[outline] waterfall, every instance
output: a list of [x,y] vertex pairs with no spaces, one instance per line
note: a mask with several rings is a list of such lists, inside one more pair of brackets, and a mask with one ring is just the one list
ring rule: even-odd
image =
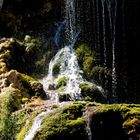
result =
[[34,118],[33,124],[30,130],[29,129],[29,133],[28,131],[25,137],[24,140],[32,140],[33,139],[35,134],[36,134],[36,131],[40,128],[41,124],[42,121],[45,115],[51,111],[49,110],[48,110],[45,112],[40,113],[37,117]]
[[107,6],[109,14],[110,29],[111,31],[112,47],[112,93],[113,99],[114,101],[112,102],[118,102],[116,90],[117,83],[116,74],[116,69],[115,65],[116,61],[115,50],[116,36],[115,38],[116,32],[116,22],[117,6],[117,1],[115,0],[107,0]]
[[0,0],[0,11],[2,8],[4,0]]
[[[64,1],[65,7],[65,18],[63,23],[59,27],[55,37],[56,42],[58,42],[60,30],[62,30],[63,26],[65,26],[65,32],[64,47],[58,51],[56,55],[52,58],[49,64],[49,66],[48,75],[39,81],[43,84],[43,85],[45,92],[49,95],[51,100],[58,102],[58,94],[69,94],[71,100],[80,100],[82,99],[81,94],[80,83],[84,82],[88,82],[82,77],[83,72],[80,68],[78,64],[77,58],[75,52],[73,48],[80,32],[80,26],[82,26],[83,22],[79,20],[83,20],[83,14],[81,19],[81,12],[78,7],[78,2],[74,0],[66,0]],[[66,84],[63,88],[63,90],[59,90],[59,92],[56,88],[57,82],[64,77],[66,78]],[[106,96],[102,87],[95,85],[105,98],[106,98]],[[105,16],[104,18],[104,27],[103,25],[104,33],[104,50],[106,50],[105,34]],[[58,66],[59,71],[55,74],[53,73],[55,65],[59,65]],[[106,51],[104,53],[104,58],[105,62],[104,65],[106,65]],[[52,88],[53,86],[53,90],[50,90],[50,84]],[[89,19],[86,14],[86,18],[87,20]],[[102,3],[103,7],[105,6]],[[104,12],[103,10],[103,14],[104,16]],[[89,7],[89,2],[88,5]]]
[[[116,36],[116,22],[117,6],[117,1],[115,0],[101,0],[102,12],[102,23],[103,45],[103,57],[104,61],[103,63],[104,67],[108,67],[108,52],[110,48],[108,48],[108,41],[107,43],[108,35],[108,31],[110,35],[109,41],[111,42],[110,45],[110,46],[112,50],[112,81],[112,97],[113,102],[117,102],[118,99],[116,91],[117,84],[116,71],[116,54],[115,50]],[[99,24],[99,6],[99,2],[97,2],[97,25],[98,23]],[[104,85],[105,89],[107,87],[107,83],[109,82],[106,76],[105,77],[105,81]],[[109,21],[109,25],[107,25],[107,21]],[[100,25],[98,25],[96,26],[98,27]],[[98,31],[100,30],[98,29],[97,29]]]
[[[49,66],[48,75],[41,80],[44,86],[44,90],[47,92],[48,92],[49,86],[50,84],[55,85],[60,78],[65,76],[67,80],[67,83],[63,91],[59,91],[59,93],[65,93],[70,95],[72,101],[73,100],[80,100],[81,97],[80,96],[81,90],[79,86],[82,81],[84,81],[82,77],[82,72],[79,67],[77,59],[75,52],[73,48],[78,37],[80,30],[78,32],[76,25],[76,20],[75,5],[75,1],[73,0],[66,0],[65,3],[65,22],[66,20],[65,35],[66,39],[64,48],[60,49],[57,53],[52,59],[49,64]],[[58,62],[59,62],[60,68],[59,74],[56,76],[53,75],[53,69],[54,65]],[[55,101],[56,99],[58,102],[58,98],[56,97]],[[56,95],[57,95],[57,91],[55,91]]]
[[[33,120],[33,124],[31,128],[27,133],[24,138],[24,140],[33,140],[34,137],[36,133],[39,129],[41,126],[42,121],[45,116],[46,115],[50,113],[55,112],[55,110],[58,110],[56,109],[52,110],[48,108],[47,109],[45,112],[42,112],[36,116]],[[59,104],[59,108],[62,107],[67,104],[71,104],[71,102],[64,102]]]
[[[70,94],[71,98],[71,100],[80,99],[81,88],[80,90],[79,85],[83,80],[82,75],[81,77],[82,72],[79,67],[75,52],[74,51],[73,46],[74,44],[69,45],[71,46],[66,46],[58,51],[57,53],[52,59],[49,64],[49,67],[48,76],[45,77],[41,82],[43,83],[45,92],[48,92],[49,87],[50,83],[51,85],[55,85],[60,78],[65,76],[67,80],[67,84],[63,91],[63,93],[65,93]],[[58,62],[60,63],[60,71],[58,76],[57,77],[53,76],[53,69],[54,65]],[[56,100],[58,101],[57,97]],[[76,41],[76,38],[75,39]]]
[[113,102],[118,102],[118,98],[117,100],[118,97],[116,91],[117,82],[116,75],[116,69],[115,65],[116,61],[115,50],[115,45],[116,37],[115,39],[116,29],[116,21],[117,7],[117,1],[115,0],[115,4],[113,5],[115,5],[114,12],[114,18],[113,25],[114,23],[113,30],[113,35],[112,50],[113,57],[112,68],[112,91],[114,98],[115,101]]

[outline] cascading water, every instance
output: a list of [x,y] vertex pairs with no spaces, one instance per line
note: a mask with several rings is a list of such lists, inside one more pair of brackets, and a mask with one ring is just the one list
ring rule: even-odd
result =
[[[75,52],[73,48],[80,32],[78,28],[79,28],[76,22],[76,12],[75,7],[76,1],[74,0],[65,0],[65,21],[61,24],[56,33],[55,40],[55,42],[58,46],[59,42],[61,29],[65,26],[65,34],[66,40],[64,43],[65,46],[57,52],[57,53],[52,59],[49,64],[49,66],[48,75],[41,80],[40,81],[43,85],[46,93],[51,92],[51,94],[49,94],[51,100],[56,101],[58,104],[58,93],[66,94],[70,94],[71,100],[80,100],[82,99],[81,94],[81,90],[79,86],[81,82],[88,82],[82,78],[82,71],[80,70]],[[105,0],[102,0],[102,16],[103,20],[102,24],[103,36],[103,45],[104,49],[103,53],[104,57],[104,66],[107,67],[107,53],[106,38],[105,9],[105,5],[106,3],[108,9],[111,34],[112,42],[112,72],[112,91],[115,99],[116,78],[115,59],[115,37],[116,7],[116,0],[109,1]],[[34,119],[33,127],[32,125],[32,127],[28,134],[26,135],[24,140],[32,140],[37,130],[40,126],[43,118],[47,113],[48,112],[44,112],[40,114]],[[63,90],[64,91],[59,91],[55,90],[55,86],[56,86],[59,79],[65,77],[66,79],[66,85]],[[92,133],[90,127],[89,119],[89,115],[87,115],[87,132],[90,140],[92,139]],[[55,73],[54,75],[54,66],[57,64],[59,68],[59,70],[56,75]],[[97,86],[98,90],[100,90],[103,94],[104,90],[101,87]],[[50,89],[50,84],[53,90],[49,91]],[[98,29],[98,33],[100,31],[99,27]],[[104,93],[103,96],[105,97]],[[93,83],[88,83],[91,84]]]
[[28,133],[26,135],[24,139],[25,140],[32,140],[33,139],[35,134],[38,129],[39,127],[40,129],[41,123],[45,115],[51,111],[49,110],[48,110],[45,112],[40,113],[37,117],[34,118],[34,121],[32,126]]
[[[33,124],[31,128],[27,133],[25,136],[24,140],[33,140],[34,137],[36,133],[41,126],[42,121],[45,116],[46,115],[50,113],[54,112],[58,109],[51,110],[50,108],[46,108],[48,109],[44,112],[42,112],[35,117],[33,121]],[[59,108],[62,107],[67,104],[70,104],[72,102],[67,103],[69,102],[62,102],[64,103],[60,103],[58,106]]]
[[[43,78],[42,82],[44,86],[44,90],[45,90],[47,94],[49,86],[50,84],[54,86],[61,77],[66,77],[67,81],[67,84],[63,92],[64,93],[70,94],[71,98],[71,100],[80,99],[81,88],[80,90],[79,85],[82,81],[84,81],[81,75],[82,73],[78,65],[78,62],[74,51],[73,46],[75,42],[75,40],[72,45],[66,46],[59,51],[58,52],[51,61],[50,60],[49,67],[48,76],[44,78]],[[58,77],[57,75],[57,79],[54,75],[53,77],[53,68],[56,63],[60,63],[60,71]],[[57,100],[57,96],[56,99],[54,100]],[[76,41],[76,38],[75,39]]]
[[[66,27],[65,31],[66,37],[65,47],[58,51],[58,52],[49,63],[49,67],[48,76],[44,78],[43,78],[42,82],[44,86],[44,90],[47,92],[48,92],[48,88],[50,84],[55,85],[58,79],[59,79],[62,77],[66,77],[67,81],[67,85],[65,87],[63,91],[63,93],[69,94],[71,98],[71,100],[80,100],[80,96],[81,90],[79,87],[79,84],[83,81],[84,81],[81,75],[82,73],[78,65],[78,62],[73,47],[76,41],[79,34],[79,31],[76,32],[77,29],[76,26],[75,16],[76,18],[75,11],[75,1],[73,0],[66,0],[65,3],[65,11]],[[59,74],[56,78],[53,74],[53,68],[56,63],[60,63],[60,69]],[[55,100],[57,100],[57,95],[56,98]]]

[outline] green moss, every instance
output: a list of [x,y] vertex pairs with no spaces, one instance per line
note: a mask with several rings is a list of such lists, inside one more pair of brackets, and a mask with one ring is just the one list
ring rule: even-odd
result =
[[94,81],[95,81],[99,84],[103,84],[102,81],[103,83],[102,79],[103,81],[102,77],[107,76],[105,77],[111,78],[111,73],[108,69],[103,66],[98,66],[99,62],[98,58],[98,54],[94,51],[92,47],[87,45],[88,44],[80,44],[82,45],[78,45],[78,47],[76,49],[76,53],[79,64],[84,73],[84,75],[88,80],[92,80],[94,77]]
[[95,65],[97,61],[96,56],[97,56],[96,52],[91,49],[88,45],[84,44],[80,45],[79,45],[76,50],[76,52],[77,58],[82,69],[83,70],[86,77],[87,78],[89,79],[93,76],[92,71],[92,70]]
[[31,96],[38,96],[45,97],[46,95],[43,89],[43,85],[40,83],[35,79],[25,74],[19,73],[18,73],[20,81],[22,84],[24,88],[28,90],[28,94]]
[[42,110],[36,112],[32,112],[32,110],[30,110],[30,113],[26,119],[26,123],[24,123],[21,127],[21,128],[16,137],[17,140],[23,140],[25,136],[32,126],[33,122],[33,119],[40,113],[41,113]]
[[71,98],[69,94],[67,94],[61,93],[63,94],[60,93],[58,94],[59,102],[68,101],[70,101]]
[[53,66],[52,72],[54,76],[58,74],[59,74],[60,70],[60,65],[61,65],[60,61],[57,61]]
[[22,73],[18,73],[22,81],[26,81],[24,82],[30,83],[37,80],[35,80],[35,79],[27,75]]
[[26,104],[24,103],[29,103],[30,101],[30,99],[25,97],[24,97],[21,99],[22,103]]
[[19,90],[17,89],[16,89],[9,87],[10,88],[6,88],[5,91],[3,91],[0,95],[0,138],[1,140],[5,139],[9,139],[14,136],[15,130],[15,123],[12,119],[11,116],[12,112],[16,111],[16,110],[20,109],[21,105],[20,102],[20,98],[19,100],[20,96],[19,95],[21,94]]
[[31,118],[30,120],[21,130],[17,136],[17,140],[23,140],[25,136],[30,129],[32,125],[32,123]]
[[92,101],[92,98],[88,96],[86,96],[85,99],[85,101]]
[[87,106],[91,107],[90,111],[92,115],[91,116],[91,124],[92,128],[91,129],[94,133],[94,139],[98,138],[99,139],[101,138],[100,135],[105,138],[108,139],[113,139],[117,140],[118,138],[126,140],[130,138],[138,140],[140,137],[140,107],[139,105],[125,104],[113,104],[109,105],[105,104],[96,104],[96,102],[92,108],[92,103],[88,103]]
[[86,82],[82,83],[80,85],[81,90],[81,94],[84,98],[85,100],[90,99],[90,101],[96,101],[99,102],[97,101],[104,102],[105,102],[105,99],[101,92],[100,92],[96,86],[97,85],[92,85]]
[[42,125],[40,129],[37,133],[34,138],[36,140],[45,140],[45,139],[49,140],[62,139],[60,140],[69,139],[73,139],[77,136],[78,138],[79,136],[81,140],[85,140],[87,139],[86,135],[87,136],[85,128],[85,124],[86,125],[82,116],[83,110],[82,112],[83,106],[80,104],[74,104],[72,105],[68,105],[66,106],[62,109],[57,111],[57,110],[45,116],[44,120],[43,121]]
[[57,82],[56,87],[58,89],[62,87],[66,86],[67,82],[67,80],[65,76],[64,76],[60,78],[59,78]]

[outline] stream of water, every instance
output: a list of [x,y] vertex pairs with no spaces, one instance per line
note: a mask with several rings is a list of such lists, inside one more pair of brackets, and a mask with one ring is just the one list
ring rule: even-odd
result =
[[0,11],[1,11],[3,4],[4,0],[0,0]]
[[33,119],[33,124],[31,128],[27,134],[26,135],[24,139],[25,140],[32,140],[33,139],[36,132],[40,127],[43,119],[46,114],[50,112],[50,110],[45,111],[47,112],[42,112],[38,115],[36,115],[38,116]]

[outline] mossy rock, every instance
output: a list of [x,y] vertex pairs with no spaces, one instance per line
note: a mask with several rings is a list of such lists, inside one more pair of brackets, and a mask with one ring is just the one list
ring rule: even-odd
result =
[[0,60],[5,63],[5,66],[8,70],[15,69],[21,72],[25,71],[25,66],[24,68],[25,64],[24,59],[23,57],[25,53],[25,49],[22,43],[21,45],[16,39],[12,38],[4,38],[0,40]]
[[106,100],[103,93],[100,91],[99,90],[96,85],[85,82],[84,82],[80,84],[81,92],[81,94],[85,100],[92,101],[100,102],[104,103]]
[[32,96],[36,96],[45,97],[46,95],[43,89],[43,85],[35,79],[25,74],[17,72],[16,70],[12,70],[2,75],[2,79],[6,79],[7,85],[4,86],[8,86],[6,87],[10,86],[14,87],[22,91],[23,95],[23,97],[26,97],[31,98]]
[[36,96],[45,97],[46,95],[43,89],[43,85],[39,82],[33,78],[27,75],[21,73],[17,73],[19,74],[20,82],[23,84],[24,88],[27,88],[29,92],[29,95],[32,96]]
[[84,75],[87,77],[85,78],[91,79],[92,76],[93,78],[92,70],[95,65],[96,65],[97,61],[97,54],[91,47],[86,44],[82,44],[78,45],[76,49],[76,53],[79,64],[81,68],[84,72]]
[[60,78],[57,80],[56,87],[56,89],[58,89],[62,87],[66,86],[67,82],[67,78],[64,76]]
[[72,100],[71,99],[70,95],[68,94],[62,93],[60,93],[58,94],[59,102],[68,101]]
[[79,44],[76,49],[76,53],[79,64],[84,73],[85,78],[92,81],[94,79],[95,82],[101,85],[105,84],[104,83],[104,77],[107,77],[109,79],[112,77],[111,72],[112,71],[103,66],[99,66],[99,61],[97,52],[94,49],[93,51],[93,47],[86,44]]
[[83,106],[79,104],[74,104],[76,105],[72,105],[62,108],[64,109],[58,110],[57,110],[45,116],[44,120],[43,120],[41,128],[39,129],[34,137],[35,140],[44,140],[42,139],[53,140],[60,139],[62,140],[69,139],[74,139],[78,137],[80,137],[81,140],[87,140],[87,135],[85,127],[86,125],[84,120],[82,117],[82,110]]
[[22,96],[22,92],[17,89],[11,87],[7,87],[9,88],[6,88],[1,92],[0,97],[0,134],[1,132],[0,137],[1,140],[5,139],[9,139],[14,136],[15,130],[15,121],[13,121],[11,114],[16,111],[20,109],[21,109],[21,104],[20,100]]
[[53,66],[52,72],[54,76],[58,75],[60,71],[60,68],[61,62],[58,60]]
[[[43,119],[41,126],[37,131],[33,139],[36,140],[55,140],[59,139],[63,140],[68,139],[68,140],[77,138],[78,136],[82,140],[89,140],[87,126],[89,126],[92,133],[92,139],[98,140],[104,138],[108,140],[116,140],[121,139],[126,140],[130,139],[139,140],[140,138],[140,105],[130,104],[112,104],[110,105],[106,104],[102,104],[94,102],[74,102],[59,108],[55,106],[50,113],[46,114]],[[36,111],[30,108],[26,108],[19,110],[17,109],[13,109],[13,104],[18,104],[12,100],[14,96],[14,100],[20,98],[16,96],[18,90],[11,88],[8,89],[0,95],[1,103],[4,102],[4,105],[12,105],[10,110],[4,114],[4,116],[1,115],[0,120],[0,126],[4,123],[8,123],[8,125],[4,127],[0,127],[0,133],[1,131],[0,139],[14,139],[23,140],[25,136],[30,129],[33,123],[34,118],[44,110],[40,110]],[[7,111],[7,106],[1,107],[1,113],[6,109]],[[10,102],[12,102],[12,104],[6,104]],[[6,118],[8,112],[8,117],[10,118]],[[11,95],[13,96],[12,99]]]

